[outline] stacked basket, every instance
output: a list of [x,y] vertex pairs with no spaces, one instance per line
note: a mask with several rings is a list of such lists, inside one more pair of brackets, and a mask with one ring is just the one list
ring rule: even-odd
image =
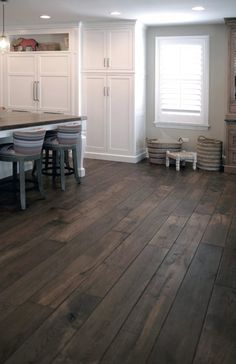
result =
[[197,164],[198,168],[205,170],[214,171],[218,171],[221,169],[222,165],[222,141],[214,139],[210,139],[203,136],[199,136],[198,138],[197,145]]
[[149,158],[150,163],[157,164],[165,164],[166,162],[166,151],[168,150],[172,152],[180,152],[182,147],[182,142],[180,141],[167,141],[155,139],[147,139],[147,143]]

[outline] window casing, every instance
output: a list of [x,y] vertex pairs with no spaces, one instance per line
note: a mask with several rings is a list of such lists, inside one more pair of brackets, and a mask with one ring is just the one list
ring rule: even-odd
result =
[[165,127],[179,127],[208,128],[208,105],[209,83],[209,36],[182,36],[180,37],[156,37],[155,80],[155,122],[156,126]]

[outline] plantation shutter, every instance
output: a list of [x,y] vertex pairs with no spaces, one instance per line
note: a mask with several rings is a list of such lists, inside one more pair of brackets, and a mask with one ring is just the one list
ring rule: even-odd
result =
[[208,77],[205,74],[206,69],[205,54],[205,39],[192,37],[173,37],[169,38],[157,38],[157,65],[156,69],[157,77],[156,81],[157,101],[157,121],[177,123],[190,123],[203,124],[205,121],[204,111],[206,111],[207,88],[206,85]]

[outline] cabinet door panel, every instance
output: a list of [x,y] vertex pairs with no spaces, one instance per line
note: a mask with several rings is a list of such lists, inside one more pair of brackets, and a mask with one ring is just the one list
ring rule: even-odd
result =
[[66,112],[71,112],[71,95],[70,72],[70,61],[71,59],[69,55],[63,55],[59,54],[55,55],[50,55],[38,55],[38,92],[39,100],[38,109],[43,111]]
[[36,106],[36,102],[34,100],[34,83],[36,79],[36,60],[35,55],[17,55],[7,54],[7,74],[6,81],[7,79],[6,98],[6,106],[12,109],[35,110]]
[[35,105],[36,103],[33,98],[34,78],[34,76],[25,76],[12,75],[8,76],[8,84],[7,103],[7,107],[11,109],[31,110],[35,110]]
[[40,55],[39,58],[39,75],[59,75],[63,76],[64,75],[68,76],[70,72],[70,59],[68,55]]
[[111,30],[108,34],[108,44],[109,70],[118,70],[122,71],[126,70],[131,71],[133,68],[133,49],[132,30],[128,29],[122,30]]
[[106,110],[105,81],[106,80],[105,76],[95,75],[89,75],[84,77],[84,83],[83,88],[84,92],[83,109],[83,114],[87,115],[88,122],[87,125],[87,146],[86,150],[89,152],[96,152],[101,153],[106,151],[106,133],[105,129],[106,119]]
[[133,93],[133,80],[132,76],[113,76],[108,78],[108,85],[109,89],[107,119],[108,137],[107,135],[108,143],[108,151],[111,153],[122,154],[126,154],[127,152],[131,152],[133,148],[132,143],[132,135],[133,131],[132,127],[133,107],[132,109],[133,101],[132,95]]
[[35,55],[13,55],[9,54],[7,60],[7,64],[8,74],[12,74],[29,75],[34,75],[36,71],[36,60]]
[[70,86],[68,77],[52,76],[41,76],[39,79],[38,88],[39,104],[38,109],[43,111],[66,112],[70,112]]
[[104,60],[106,56],[106,35],[105,31],[101,30],[85,30],[83,34],[83,69],[86,70],[90,70],[94,71],[99,70],[104,70],[106,67],[106,63],[105,65]]

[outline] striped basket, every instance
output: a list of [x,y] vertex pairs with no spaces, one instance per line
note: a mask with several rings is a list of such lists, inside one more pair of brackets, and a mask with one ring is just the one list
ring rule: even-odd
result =
[[207,138],[203,136],[199,136],[198,138],[197,145],[197,167],[200,169],[211,171],[218,171],[221,169],[222,165],[222,141],[214,139]]
[[[166,151],[168,150],[172,152],[177,152],[181,151],[182,146],[182,142],[180,141],[173,142],[171,141],[167,141],[155,139],[148,139],[146,140],[147,144],[149,157],[149,162],[153,164],[165,164],[166,162]],[[172,160],[171,163],[175,163]]]

